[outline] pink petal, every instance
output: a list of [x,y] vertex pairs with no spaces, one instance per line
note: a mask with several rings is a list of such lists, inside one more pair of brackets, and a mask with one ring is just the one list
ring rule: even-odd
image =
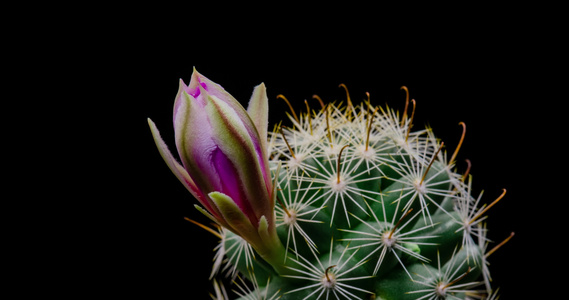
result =
[[197,187],[192,179],[182,165],[179,164],[174,157],[161,137],[159,131],[154,123],[151,119],[148,119],[148,123],[150,127],[153,137],[160,154],[170,169],[179,180],[201,204],[205,206],[214,216],[219,217],[220,215],[218,211],[212,207],[209,198],[200,191]]

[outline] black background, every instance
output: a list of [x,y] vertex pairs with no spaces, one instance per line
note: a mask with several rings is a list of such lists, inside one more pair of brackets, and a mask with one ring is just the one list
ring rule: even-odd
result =
[[345,100],[345,92],[337,86],[343,82],[349,89],[352,101],[364,100],[368,91],[374,104],[404,109],[404,93],[399,89],[404,84],[417,102],[415,121],[417,130],[428,123],[452,154],[463,129],[457,124],[462,121],[467,125],[466,139],[458,156],[458,170],[465,171],[464,158],[471,161],[475,195],[484,190],[484,202],[489,203],[507,189],[507,196],[488,212],[489,238],[499,242],[515,231],[515,237],[489,259],[495,287],[501,287],[502,299],[535,299],[552,289],[542,289],[554,275],[545,276],[539,268],[552,266],[547,260],[556,247],[550,236],[557,204],[555,185],[548,174],[558,159],[551,158],[563,154],[558,140],[552,138],[564,111],[557,97],[545,93],[563,89],[548,77],[560,67],[550,53],[556,51],[555,38],[549,35],[549,26],[537,26],[533,18],[520,17],[505,11],[468,17],[458,14],[447,20],[435,18],[410,24],[409,15],[390,22],[379,22],[388,12],[365,15],[322,15],[315,19],[314,15],[254,18],[249,16],[216,26],[215,18],[193,16],[183,25],[171,25],[152,19],[151,25],[129,24],[117,31],[102,50],[107,58],[100,64],[106,75],[98,82],[114,91],[100,96],[98,104],[105,110],[100,121],[112,126],[112,141],[102,148],[119,150],[107,170],[110,174],[104,185],[114,193],[97,206],[114,221],[96,230],[101,242],[97,246],[96,268],[104,268],[110,274],[96,281],[101,290],[117,286],[115,293],[125,296],[149,295],[162,299],[206,299],[213,288],[208,279],[217,238],[183,219],[188,217],[207,224],[208,220],[194,209],[195,201],[171,173],[158,153],[147,125],[148,116],[156,123],[168,145],[174,149],[171,113],[180,78],[188,83],[194,66],[202,74],[221,85],[246,106],[254,86],[262,82],[267,86],[271,125],[283,119],[288,108],[276,96],[283,93],[298,110],[304,110],[304,98],[316,107],[312,94],[318,94],[325,101]]

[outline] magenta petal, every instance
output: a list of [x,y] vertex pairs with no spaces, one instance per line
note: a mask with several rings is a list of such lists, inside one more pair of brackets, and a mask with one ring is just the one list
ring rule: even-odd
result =
[[220,186],[218,191],[228,195],[237,205],[241,210],[250,220],[254,224],[259,223],[254,213],[249,201],[247,201],[246,196],[243,190],[243,185],[239,178],[239,174],[233,164],[223,152],[217,147],[212,154],[212,162],[215,170],[216,170],[220,180]]
[[[188,88],[187,90],[188,94],[192,95],[195,99],[196,98],[201,94],[201,89],[199,88],[192,88],[194,89]],[[200,84],[203,89],[207,91],[207,86],[205,82],[200,82]]]

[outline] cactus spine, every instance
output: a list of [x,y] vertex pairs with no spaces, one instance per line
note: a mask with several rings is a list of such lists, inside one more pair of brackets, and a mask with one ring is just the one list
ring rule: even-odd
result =
[[[221,272],[233,277],[239,299],[365,299],[388,300],[415,299],[498,299],[491,285],[487,257],[510,238],[490,249],[485,222],[487,210],[503,198],[505,191],[489,205],[482,204],[481,197],[471,195],[472,175],[456,173],[456,158],[467,128],[462,122],[463,136],[449,159],[444,143],[435,137],[430,128],[412,131],[416,101],[410,101],[407,89],[406,107],[401,115],[393,109],[373,106],[368,100],[354,106],[345,85],[340,85],[346,89],[347,104],[324,104],[320,99],[320,109],[309,109],[299,116],[290,114],[291,127],[277,126],[269,138],[270,162],[278,193],[275,203],[277,234],[288,252],[282,263],[287,272],[278,274],[275,267],[263,261],[245,241],[226,229],[219,228],[220,243],[217,247],[212,277]],[[215,299],[227,299],[227,291],[215,280]]]

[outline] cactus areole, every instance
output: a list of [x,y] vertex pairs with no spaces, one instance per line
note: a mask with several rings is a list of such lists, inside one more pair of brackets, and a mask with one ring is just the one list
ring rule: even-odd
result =
[[[466,125],[461,122],[463,133],[457,146],[444,145],[429,128],[412,131],[416,102],[409,99],[409,89],[402,87],[406,95],[405,107],[401,114],[392,108],[372,105],[369,94],[359,103],[353,102],[346,86],[341,84],[346,100],[327,104],[315,95],[298,114],[283,94],[276,97],[287,102],[291,109],[289,126],[276,125],[271,133],[268,129],[268,100],[264,83],[254,88],[247,110],[221,87],[194,70],[190,84],[186,86],[182,81],[175,101],[173,121],[179,160],[168,149],[154,123],[149,119],[150,128],[160,153],[173,173],[198,201],[197,209],[218,225],[212,228],[189,220],[219,237],[210,278],[213,283],[211,298],[216,299],[363,299],[390,300],[413,299],[498,299],[497,290],[492,286],[488,260],[491,254],[508,241],[513,235],[494,245],[487,239],[486,212],[505,196],[506,191],[496,192],[495,200],[487,202],[471,194],[472,179],[469,160],[459,162],[465,172],[457,173],[457,155],[464,139]],[[233,277],[233,286],[225,287],[219,276]]]

